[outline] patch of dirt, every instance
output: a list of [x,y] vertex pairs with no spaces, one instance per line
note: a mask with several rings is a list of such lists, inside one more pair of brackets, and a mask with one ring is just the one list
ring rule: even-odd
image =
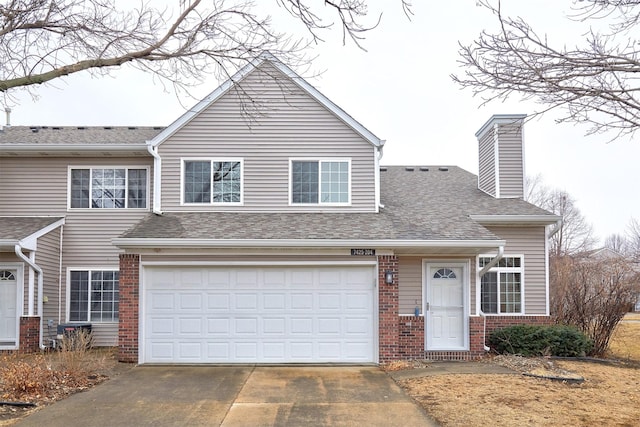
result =
[[[453,374],[400,380],[400,385],[435,418],[444,426],[490,425],[497,426],[533,425],[537,426],[584,425],[635,426],[640,418],[640,368],[638,364],[615,362],[605,364],[583,361],[552,360],[544,358],[528,358],[500,356],[492,359],[487,363],[497,363],[519,372],[514,374],[488,375]],[[562,375],[583,377],[585,382],[577,384],[522,375],[517,373],[538,373],[545,377]]]
[[[75,393],[84,391],[109,379],[131,368],[132,364],[118,363],[116,357],[116,348],[103,348],[83,352],[78,355],[63,354],[59,352],[52,352],[41,354],[0,356],[1,369],[5,369],[7,380],[3,381],[3,376],[0,376],[0,401],[34,404],[36,406],[17,406],[0,404],[0,427],[8,426],[13,424],[19,419],[42,407],[63,399]],[[43,379],[43,375],[37,378],[32,375],[37,371],[45,373],[47,381],[42,381],[45,386],[38,386],[34,383]],[[24,390],[15,390],[8,385],[9,380],[24,384]],[[7,371],[11,364],[19,368]],[[79,369],[80,365],[88,367],[88,369]]]

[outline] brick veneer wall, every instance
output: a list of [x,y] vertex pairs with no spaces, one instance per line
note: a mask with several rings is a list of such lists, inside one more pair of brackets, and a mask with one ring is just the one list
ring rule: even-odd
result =
[[399,358],[404,360],[419,359],[424,359],[424,354],[425,324],[423,316],[400,316],[399,321],[399,347],[398,354]]
[[120,259],[119,288],[119,319],[118,360],[122,362],[129,362],[134,363],[138,362],[138,350],[139,346],[138,339],[139,317],[139,267],[140,257],[136,254],[121,254]]
[[[398,280],[398,258],[395,256],[378,256],[379,322],[379,359],[381,363],[393,360],[399,359],[399,333]],[[388,285],[385,280],[385,271],[392,270],[394,279],[392,284]]]
[[20,323],[19,352],[29,353],[36,352],[40,349],[39,348],[40,321],[40,317],[36,316],[31,316],[27,317],[20,317]]
[[[418,359],[466,361],[479,359],[486,353],[484,349],[485,341],[491,332],[497,329],[512,325],[527,324],[543,325],[553,323],[548,316],[486,316],[486,333],[483,318],[478,316],[469,317],[470,351],[425,351],[425,318],[421,316],[400,316],[398,351],[397,359],[406,360]],[[381,362],[389,361],[381,357]]]

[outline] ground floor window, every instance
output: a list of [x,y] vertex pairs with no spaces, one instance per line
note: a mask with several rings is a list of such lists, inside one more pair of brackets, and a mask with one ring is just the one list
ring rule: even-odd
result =
[[[481,309],[484,313],[497,314],[503,314],[522,313],[522,280],[523,276],[522,261],[522,257],[518,256],[505,256],[493,267],[481,277]],[[479,268],[481,269],[491,261],[492,256],[481,256],[479,259]]]
[[69,285],[70,289],[69,304],[69,321],[114,322],[118,320],[119,300],[119,270],[75,270],[70,272],[70,276]]

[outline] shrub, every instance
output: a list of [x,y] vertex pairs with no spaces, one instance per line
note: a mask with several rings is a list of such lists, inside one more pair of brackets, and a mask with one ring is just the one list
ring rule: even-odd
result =
[[15,356],[4,357],[0,362],[0,380],[3,390],[13,395],[26,395],[41,394],[54,387],[58,375],[46,361],[42,355],[36,355],[35,358],[22,360]]
[[587,336],[573,327],[561,325],[548,326],[532,325],[514,325],[494,331],[489,338],[489,344],[498,354],[516,354],[524,356],[553,356],[570,357],[585,356],[591,351],[593,344]]

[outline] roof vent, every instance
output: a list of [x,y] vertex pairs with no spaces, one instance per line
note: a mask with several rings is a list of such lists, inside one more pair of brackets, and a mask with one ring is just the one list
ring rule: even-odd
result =
[[102,128],[106,130],[110,130],[113,128],[109,126],[105,126],[105,127]]
[[77,129],[80,130],[84,130],[87,128],[83,126],[78,126]]
[[385,172],[388,170],[387,167],[380,167],[380,171]]
[[52,127],[53,130],[60,130],[63,128],[61,127]]
[[405,170],[411,172],[415,170],[415,168],[413,167],[405,167]]
[[164,128],[160,126],[156,126],[152,128],[155,130],[161,130]]
[[34,127],[30,128],[33,134],[34,133],[38,133],[39,131],[39,129]]
[[438,170],[444,172],[449,171],[449,168],[447,167],[439,167]]
[[420,171],[429,171],[429,167],[420,167]]
[[136,127],[128,127],[128,130],[135,130],[138,128]]

